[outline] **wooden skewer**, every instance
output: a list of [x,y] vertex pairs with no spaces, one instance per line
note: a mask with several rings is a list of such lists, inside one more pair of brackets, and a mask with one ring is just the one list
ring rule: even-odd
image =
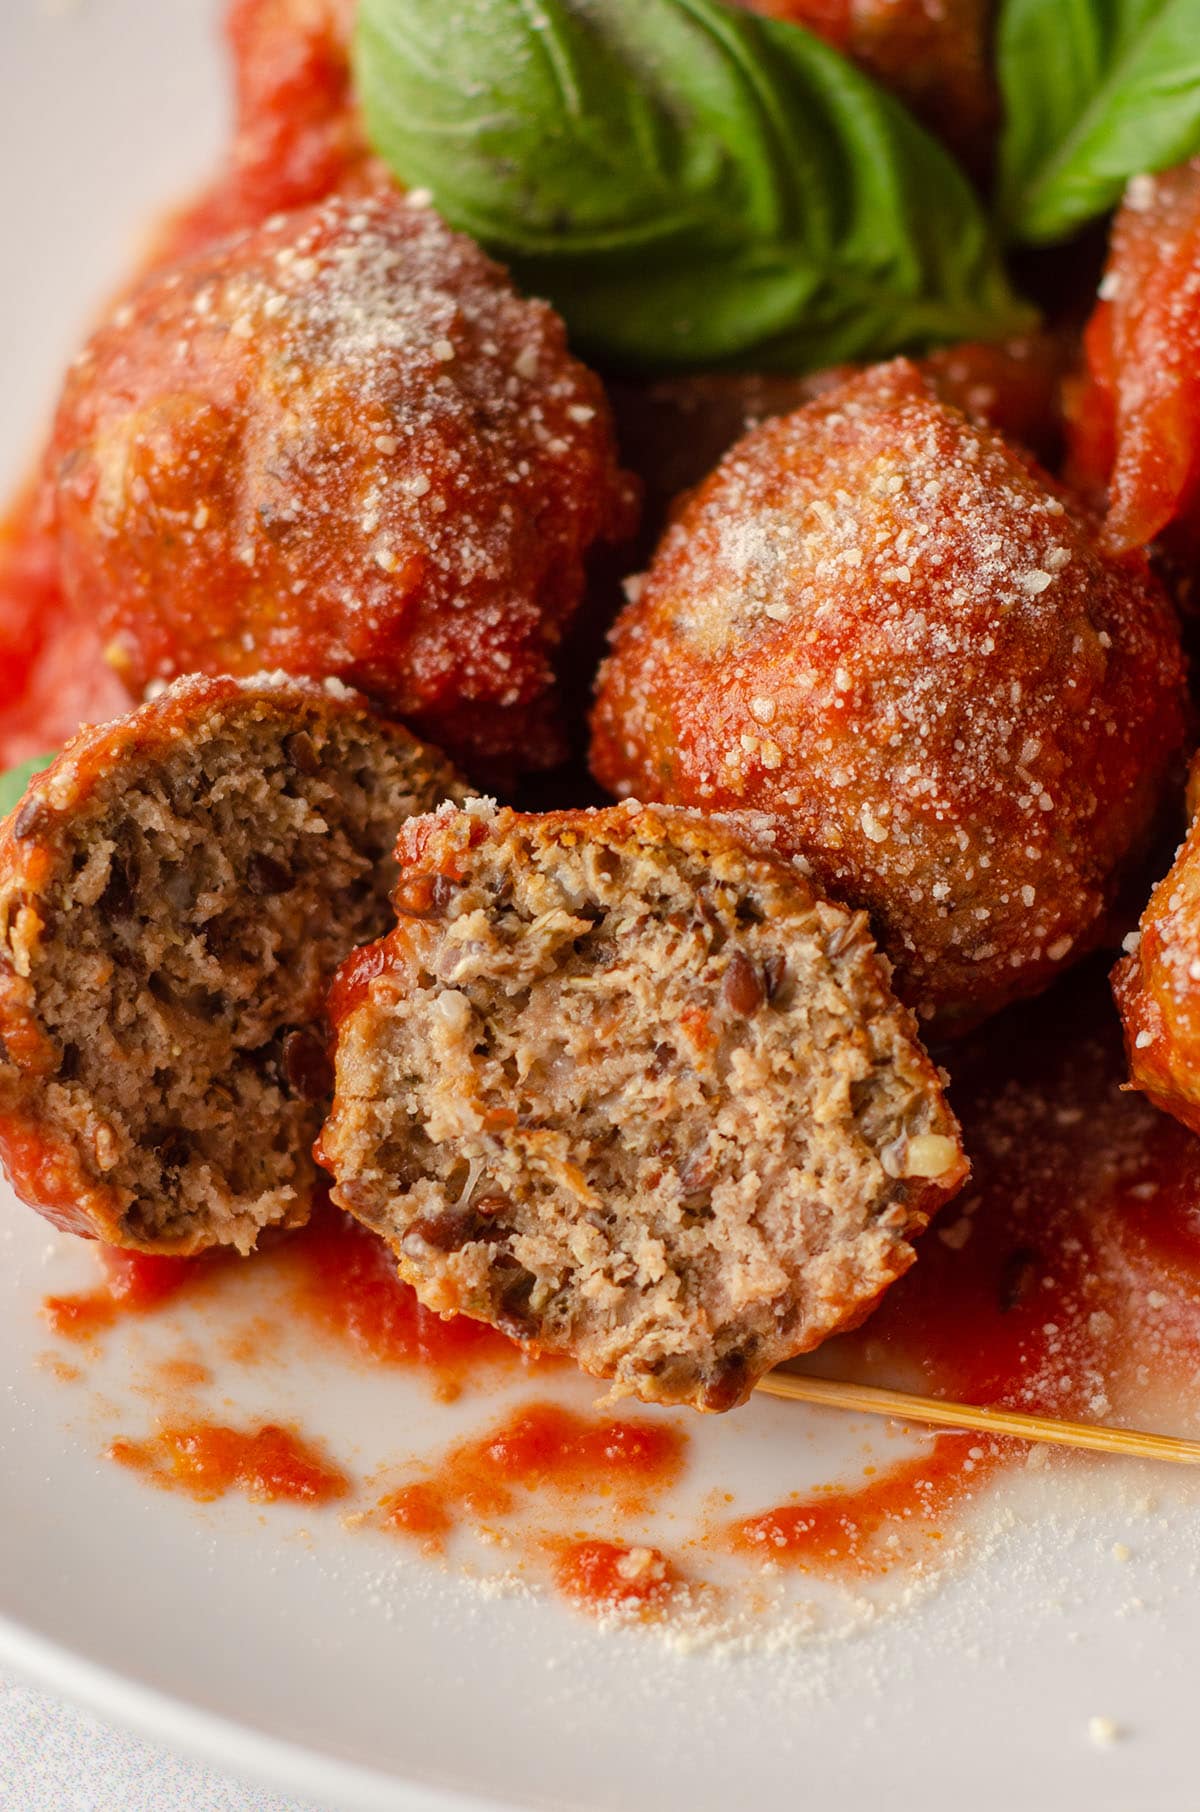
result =
[[1200,1465],[1200,1442],[1135,1430],[1080,1423],[998,1408],[982,1407],[940,1400],[889,1389],[776,1371],[761,1378],[755,1388],[766,1395],[924,1423],[1050,1444],[1192,1465]]

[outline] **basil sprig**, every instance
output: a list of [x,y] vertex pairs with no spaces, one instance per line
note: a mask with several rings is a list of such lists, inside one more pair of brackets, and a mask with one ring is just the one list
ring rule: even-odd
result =
[[1115,205],[1130,176],[1165,169],[1200,151],[1200,0],[1005,0],[998,21],[997,56],[1006,117],[1000,152],[999,211],[1007,233],[1031,244],[1055,241]]
[[894,101],[821,41],[799,28],[699,0],[361,0],[356,41],[356,80],[371,142],[403,184],[430,190],[441,213],[508,263],[520,281],[561,308],[579,348],[612,367],[638,368],[738,363],[800,371],[955,339],[999,337],[1029,325],[1031,316],[1011,291],[984,210],[950,156]]
[[0,773],[0,818],[7,817],[20,802],[33,778],[48,767],[56,757],[53,753],[36,757]]

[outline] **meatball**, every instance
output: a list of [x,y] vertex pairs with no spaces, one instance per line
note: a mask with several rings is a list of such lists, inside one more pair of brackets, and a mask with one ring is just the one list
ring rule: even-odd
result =
[[64,587],[79,612],[102,624],[111,660],[133,690],[183,671],[252,673],[261,668],[343,678],[474,764],[549,765],[559,752],[551,705],[556,647],[582,596],[588,548],[630,524],[631,491],[616,462],[608,411],[598,380],[568,355],[562,324],[547,306],[519,298],[500,269],[417,200],[386,189],[364,199],[335,198],[151,276],[95,335],[68,378],[49,455]]
[[304,1221],[317,1174],[309,1153],[331,1093],[324,1015],[328,980],[351,948],[386,929],[396,835],[404,819],[462,791],[447,762],[342,688],[274,676],[260,680],[189,679],[115,724],[84,731],[34,784],[0,832],[0,1154],[18,1195],[64,1229],[142,1251],[188,1254],[219,1244],[249,1250],[263,1228]]
[[336,1096],[318,1153],[337,1178],[334,1199],[386,1238],[426,1306],[488,1320],[536,1349],[568,1354],[621,1393],[717,1410],[741,1402],[764,1371],[862,1317],[914,1257],[911,1241],[967,1174],[957,1127],[910,1017],[895,1001],[864,916],[824,902],[791,864],[753,845],[754,828],[633,806],[532,817],[476,802],[409,823],[401,837],[397,929],[347,964],[335,985]]
[[1088,375],[1073,396],[1071,477],[1079,486],[1109,503],[1103,540],[1115,553],[1141,548],[1160,538],[1191,579],[1200,556],[1200,160],[1159,175],[1134,177],[1113,226],[1109,257],[1098,304],[1086,333]]
[[1189,800],[1193,813],[1192,825],[1171,869],[1153,893],[1141,921],[1135,948],[1119,962],[1113,973],[1113,990],[1123,1020],[1131,1084],[1194,1131],[1200,1132],[1200,817],[1194,816],[1200,801],[1200,756],[1193,762]]
[[812,30],[857,64],[867,74],[898,97],[934,135],[943,140],[976,176],[985,176],[990,166],[1000,110],[991,56],[993,0],[735,0],[745,9]]
[[[774,416],[790,413],[851,379],[856,367],[843,366],[799,376],[774,373],[708,372],[645,381],[621,380],[608,382],[624,459],[643,482],[645,493],[643,532],[660,529],[674,497],[704,479],[723,454],[749,429]],[[1046,332],[1020,336],[1001,343],[967,342],[936,350],[918,363],[941,399],[961,409],[972,420],[994,427],[1052,466],[1060,458],[1063,427],[1061,390],[1064,372],[1076,349],[1066,338]]]
[[592,756],[596,778],[616,794],[707,808],[771,812],[783,847],[805,858],[822,887],[870,913],[896,970],[898,992],[941,1032],[956,1030],[1045,985],[1062,966],[1102,941],[1118,877],[1149,827],[1184,728],[1184,668],[1171,604],[1138,560],[1119,565],[1099,552],[1090,520],[998,435],[937,398],[931,381],[900,359],[745,437],[683,506],[613,632],[613,652],[600,674]]

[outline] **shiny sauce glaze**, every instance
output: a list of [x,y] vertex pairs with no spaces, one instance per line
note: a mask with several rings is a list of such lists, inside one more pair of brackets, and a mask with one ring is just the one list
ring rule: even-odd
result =
[[549,1543],[555,1585],[568,1600],[597,1616],[612,1612],[634,1613],[646,1617],[666,1615],[675,1597],[688,1583],[672,1561],[657,1548],[586,1537]]
[[308,1226],[275,1253],[272,1262],[285,1273],[290,1307],[311,1326],[373,1364],[421,1368],[443,1400],[456,1396],[483,1369],[499,1367],[526,1370],[551,1363],[528,1358],[510,1340],[487,1325],[461,1317],[444,1319],[421,1305],[413,1290],[398,1277],[394,1258],[381,1239],[339,1211],[324,1203]]
[[[973,1179],[923,1240],[919,1262],[859,1330],[827,1344],[803,1363],[812,1370],[982,1403],[1194,1433],[1185,1389],[1200,1362],[1200,1142],[1123,1089],[1124,1062],[1101,968],[1092,966],[1037,1003],[1012,1012],[956,1051],[956,1100],[975,1165]],[[1028,1449],[966,1433],[929,1434],[891,1463],[878,1457],[857,1475],[762,1504],[687,1541],[686,1572],[672,1555],[622,1539],[619,1518],[651,1513],[687,1470],[691,1425],[676,1417],[580,1415],[547,1401],[524,1402],[480,1435],[413,1458],[379,1488],[293,1491],[305,1501],[353,1504],[353,1521],[438,1554],[475,1529],[537,1525],[535,1544],[558,1591],[583,1610],[665,1617],[682,1586],[696,1583],[709,1550],[753,1568],[788,1568],[845,1580],[878,1578],[935,1561],[964,1516]],[[81,1297],[52,1299],[51,1321],[63,1335],[106,1330],[122,1318],[164,1312],[190,1288],[220,1300],[226,1279],[258,1269],[282,1283],[286,1316],[353,1361],[415,1370],[438,1396],[529,1376],[533,1362],[505,1338],[466,1320],[444,1322],[421,1308],[380,1240],[326,1204],[307,1228],[248,1260],[164,1260],[98,1252],[104,1280]],[[204,1430],[192,1418],[141,1441],[114,1442],[112,1457],[156,1482],[205,1496],[236,1488],[260,1498],[289,1495],[277,1450],[275,1474],[255,1472],[255,1443],[264,1431]]]
[[[964,1399],[1095,1419],[1190,1424],[1184,1391],[1200,1361],[1200,1142],[1120,1089],[1125,1072],[1105,975],[1096,964],[1030,1008],[1014,1010],[953,1051],[954,1093],[976,1174],[923,1241],[919,1262],[858,1332],[829,1343],[807,1362],[812,1369]],[[410,1464],[409,1475],[363,1506],[363,1521],[436,1548],[466,1523],[536,1507],[586,1519],[595,1508],[648,1508],[686,1469],[688,1438],[672,1420],[583,1417],[536,1401],[475,1438]],[[274,47],[260,29],[272,11],[255,0],[237,0],[231,16],[239,85],[237,140],[216,183],[163,233],[159,252],[188,248],[359,179],[363,158],[350,103],[340,4],[314,8],[311,36]],[[920,1453],[758,1509],[716,1530],[714,1543],[746,1560],[862,1577],[924,1557],[985,1485],[1025,1456],[1022,1447],[953,1434],[929,1437]],[[444,1396],[487,1373],[520,1377],[530,1362],[504,1338],[467,1321],[445,1323],[421,1309],[380,1243],[344,1217],[323,1208],[308,1229],[245,1263],[283,1273],[290,1312],[355,1361],[416,1369]],[[59,586],[52,523],[36,482],[0,531],[0,764],[54,749],[83,721],[112,717],[126,701],[91,624],[74,619]],[[269,1423],[244,1430],[201,1417],[167,1418],[149,1438],[114,1440],[110,1457],[153,1482],[209,1499],[237,1490],[259,1502],[357,1503],[349,1475],[302,1431]],[[219,1294],[243,1261],[179,1261],[101,1253],[97,1287],[44,1305],[58,1338],[95,1342],[124,1318],[165,1313],[188,1292]],[[560,1591],[593,1610],[632,1605],[648,1612],[668,1602],[681,1576],[663,1553],[575,1529],[544,1534],[543,1548]],[[346,972],[347,999],[370,978],[362,969]]]
[[202,1280],[216,1260],[183,1259],[97,1247],[96,1257],[102,1280],[89,1291],[46,1297],[41,1305],[44,1318],[54,1334],[73,1341],[87,1341],[111,1326],[122,1316],[148,1315]]

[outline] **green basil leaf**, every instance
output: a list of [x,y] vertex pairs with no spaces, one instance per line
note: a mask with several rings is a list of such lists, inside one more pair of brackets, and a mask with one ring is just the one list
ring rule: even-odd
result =
[[48,767],[56,757],[55,753],[32,758],[0,774],[0,818],[7,817],[19,804],[33,778]]
[[1058,239],[1114,206],[1132,175],[1166,169],[1200,150],[1200,0],[1004,0],[998,23],[997,58],[1006,114],[1000,154],[999,212],[1008,235],[1032,244]]
[[403,184],[429,190],[442,215],[507,262],[521,282],[558,305],[580,350],[619,368],[738,363],[803,370],[955,339],[999,337],[1030,325],[1030,315],[1010,291],[984,212],[952,159],[901,107],[820,40],[799,28],[701,0],[361,0],[356,40],[356,80],[371,142]]

